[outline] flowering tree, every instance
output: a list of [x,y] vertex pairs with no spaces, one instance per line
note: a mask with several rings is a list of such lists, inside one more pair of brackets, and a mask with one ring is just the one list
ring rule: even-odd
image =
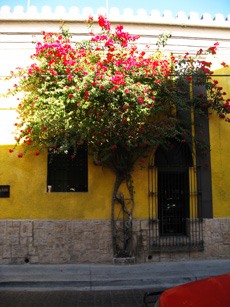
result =
[[[129,227],[131,227],[134,204],[134,194],[131,176],[135,163],[142,163],[145,154],[161,145],[168,147],[173,139],[182,142],[194,141],[198,146],[202,142],[196,137],[188,138],[192,131],[184,118],[176,115],[192,111],[207,116],[206,112],[210,108],[216,111],[220,117],[228,121],[227,115],[230,111],[230,99],[224,100],[225,94],[215,81],[211,79],[210,63],[198,59],[200,55],[208,52],[215,54],[217,46],[215,45],[204,52],[200,50],[195,58],[191,58],[187,53],[182,59],[177,59],[173,56],[167,56],[158,51],[153,54],[142,51],[138,51],[135,42],[139,38],[123,31],[123,25],[116,27],[115,31],[111,31],[109,22],[103,16],[99,16],[100,34],[92,34],[91,39],[75,44],[71,41],[71,37],[63,24],[61,34],[47,33],[43,32],[43,42],[38,42],[36,46],[36,52],[31,58],[35,60],[31,66],[12,73],[12,77],[19,76],[20,80],[8,94],[15,94],[19,91],[23,91],[23,97],[18,105],[19,121],[15,124],[17,128],[16,146],[23,141],[26,150],[18,155],[20,159],[29,148],[36,148],[36,157],[44,149],[54,152],[65,152],[72,148],[74,153],[73,160],[79,148],[83,143],[88,146],[89,153],[93,155],[95,164],[108,167],[113,171],[116,177],[112,199],[112,226],[113,238],[116,237],[114,222],[114,207],[117,202],[129,217]],[[188,97],[188,86],[192,83],[199,85],[205,85],[209,96],[202,94],[198,97]],[[117,194],[122,182],[126,182],[132,205],[128,210],[122,193]],[[114,240],[114,251],[118,256],[115,238]],[[90,17],[88,22],[91,26],[94,20]],[[122,255],[128,255],[125,250]]]

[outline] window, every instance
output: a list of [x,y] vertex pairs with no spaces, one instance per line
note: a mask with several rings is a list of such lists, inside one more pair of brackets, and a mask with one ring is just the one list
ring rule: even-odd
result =
[[84,146],[79,147],[76,155],[73,159],[71,156],[73,155],[73,150],[69,150],[67,153],[53,154],[48,154],[48,173],[47,186],[51,188],[51,192],[88,192],[88,155],[87,148]]

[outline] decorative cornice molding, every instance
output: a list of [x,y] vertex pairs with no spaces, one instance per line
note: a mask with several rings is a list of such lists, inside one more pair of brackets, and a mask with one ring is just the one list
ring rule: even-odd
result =
[[[131,8],[124,9],[123,14],[121,14],[119,8],[114,7],[109,10],[108,18],[112,22],[120,22],[125,23],[129,22],[136,23],[167,24],[174,25],[195,26],[204,27],[230,27],[230,13],[226,18],[221,14],[216,14],[214,19],[210,14],[204,13],[200,19],[198,12],[190,12],[188,17],[185,12],[181,11],[178,12],[176,18],[174,18],[171,11],[166,11],[161,15],[158,10],[151,10],[149,15],[145,9],[138,9],[136,16]],[[2,6],[0,9],[0,21],[9,20],[25,20],[29,21],[46,20],[53,21],[62,19],[66,21],[84,21],[90,14],[96,19],[99,14],[106,15],[106,10],[104,7],[98,8],[96,14],[91,7],[87,7],[83,8],[81,13],[79,7],[71,7],[67,13],[66,9],[62,6],[56,6],[54,13],[50,6],[43,6],[39,13],[36,6],[31,6],[26,12],[23,6],[15,6],[12,12],[10,6]]]

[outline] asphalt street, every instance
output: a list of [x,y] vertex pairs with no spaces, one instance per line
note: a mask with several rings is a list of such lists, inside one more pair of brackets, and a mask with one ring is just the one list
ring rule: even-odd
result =
[[3,307],[141,307],[144,293],[150,289],[119,290],[111,291],[89,291],[57,290],[27,290],[22,289],[16,290],[0,289],[0,306]]
[[137,264],[131,265],[93,264],[45,265],[0,265],[0,307],[141,307],[144,293],[150,290],[163,290],[190,282],[213,276],[230,273],[230,259],[224,259],[222,260],[206,260],[171,262]]

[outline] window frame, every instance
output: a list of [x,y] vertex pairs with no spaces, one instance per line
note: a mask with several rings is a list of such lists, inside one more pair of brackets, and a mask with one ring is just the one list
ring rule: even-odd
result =
[[87,146],[83,145],[78,146],[77,152],[74,156],[74,151],[71,147],[68,151],[60,153],[56,150],[48,151],[47,168],[47,191],[54,193],[73,193],[88,192],[88,153]]

